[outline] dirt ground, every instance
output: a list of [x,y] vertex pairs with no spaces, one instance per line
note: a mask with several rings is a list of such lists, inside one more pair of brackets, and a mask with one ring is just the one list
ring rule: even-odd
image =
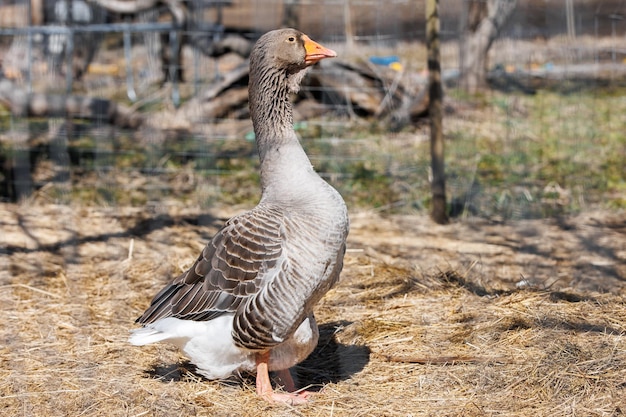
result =
[[300,384],[320,391],[308,405],[296,407],[266,404],[255,397],[253,381],[248,376],[227,381],[207,381],[198,376],[173,347],[162,345],[131,347],[126,341],[134,320],[165,281],[189,265],[220,224],[240,208],[204,210],[173,205],[140,209],[75,207],[26,202],[19,205],[0,204],[0,364],[0,414],[8,416],[529,416],[621,416],[626,408],[626,213],[593,212],[556,220],[530,220],[497,224],[474,218],[461,219],[448,226],[436,226],[424,215],[381,216],[372,212],[351,213],[352,226],[342,281],[323,299],[316,312],[323,336],[315,353],[295,370]]

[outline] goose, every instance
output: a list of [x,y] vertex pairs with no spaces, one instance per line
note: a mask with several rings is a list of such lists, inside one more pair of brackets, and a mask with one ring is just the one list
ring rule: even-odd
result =
[[[249,105],[260,162],[261,197],[257,206],[228,220],[204,248],[192,266],[159,292],[144,313],[135,321],[143,326],[134,330],[129,340],[134,346],[166,341],[177,346],[197,368],[198,373],[210,379],[221,379],[240,372],[256,372],[256,394],[270,402],[301,404],[310,401],[311,392],[297,391],[289,369],[306,358],[316,346],[319,334],[313,311],[314,306],[337,281],[342,270],[349,224],[346,205],[339,193],[316,173],[293,128],[290,94],[297,92],[307,68],[323,59],[335,57],[336,52],[321,45],[296,29],[280,29],[265,33],[255,44],[250,54]],[[268,374],[274,370],[284,389],[274,390]]]

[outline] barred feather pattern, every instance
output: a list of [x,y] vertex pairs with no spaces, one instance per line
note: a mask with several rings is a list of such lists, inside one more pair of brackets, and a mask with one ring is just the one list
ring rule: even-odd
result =
[[179,276],[155,296],[150,306],[137,322],[143,324],[149,324],[166,317],[174,317],[187,320],[206,321],[226,313],[232,313],[236,311],[242,300],[257,293],[261,279],[267,271],[273,269],[282,255],[278,214],[258,208],[230,219],[206,246],[191,268]]
[[[226,313],[235,313],[232,336],[238,346],[253,350],[263,350],[279,344],[288,338],[302,322],[320,298],[338,279],[345,250],[345,231],[329,234],[333,227],[332,223],[310,213],[300,215],[296,212],[284,213],[284,209],[259,205],[253,210],[230,219],[205,248],[192,267],[175,279],[155,296],[150,306],[137,322],[143,324],[153,323],[162,318],[171,317],[187,320],[207,321]],[[320,258],[320,253],[329,254]]]
[[301,217],[297,216],[283,217],[282,226],[284,233],[284,244],[281,258],[262,285],[257,295],[248,299],[235,315],[234,326],[234,339],[238,345],[251,349],[268,348],[281,343],[291,335],[311,311],[313,307],[338,279],[343,263],[343,256],[345,252],[345,236],[342,232],[332,236],[322,236],[334,227],[322,218],[309,215]]

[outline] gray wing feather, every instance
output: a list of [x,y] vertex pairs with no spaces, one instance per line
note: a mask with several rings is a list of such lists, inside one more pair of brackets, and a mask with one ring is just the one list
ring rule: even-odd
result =
[[207,245],[195,262],[188,270],[176,278],[155,296],[150,306],[136,322],[143,324],[149,324],[166,317],[200,321],[209,320],[225,313],[235,312],[244,300],[260,291],[261,281],[260,273],[273,269],[282,256],[281,217],[276,211],[258,208],[229,220]]

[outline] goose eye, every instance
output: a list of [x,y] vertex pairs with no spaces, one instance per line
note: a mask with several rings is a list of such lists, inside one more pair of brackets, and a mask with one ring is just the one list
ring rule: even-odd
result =
[[295,41],[295,37],[292,36],[288,38],[289,43],[290,42],[294,42]]

